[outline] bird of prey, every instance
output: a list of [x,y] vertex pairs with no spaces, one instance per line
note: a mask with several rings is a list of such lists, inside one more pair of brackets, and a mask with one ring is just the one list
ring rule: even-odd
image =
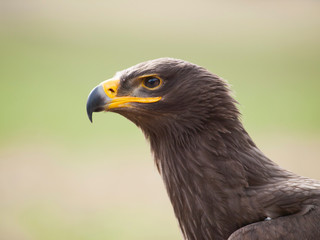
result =
[[184,238],[190,240],[247,240],[266,239],[313,240],[320,239],[320,181],[302,177],[283,169],[266,157],[257,147],[244,128],[240,120],[236,102],[230,93],[229,87],[225,81],[201,67],[185,61],[171,58],[161,58],[144,62],[119,72],[111,79],[103,82],[92,90],[87,100],[87,114],[92,122],[92,112],[107,111],[119,113],[140,127],[150,143],[157,169],[161,174]]

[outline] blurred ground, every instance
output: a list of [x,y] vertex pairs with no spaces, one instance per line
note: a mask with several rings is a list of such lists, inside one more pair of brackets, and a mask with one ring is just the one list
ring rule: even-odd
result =
[[85,113],[86,98],[93,87],[119,70],[145,60],[166,56],[180,58],[199,64],[229,81],[240,104],[244,125],[258,145],[269,157],[285,168],[305,176],[320,179],[320,110],[319,106],[320,70],[320,18],[318,1],[158,1],[48,1],[32,0],[27,2],[13,1],[0,1],[0,106],[2,112],[0,122],[0,240],[59,239],[181,239],[180,233],[162,183],[152,161],[148,146],[139,130],[127,120],[114,114],[94,114],[94,125],[90,124]]

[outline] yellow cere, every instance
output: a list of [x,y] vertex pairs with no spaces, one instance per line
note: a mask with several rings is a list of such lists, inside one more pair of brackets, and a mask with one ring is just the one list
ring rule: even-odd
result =
[[107,105],[106,109],[109,109],[123,107],[130,107],[130,103],[134,102],[143,103],[149,103],[158,102],[163,97],[145,97],[147,98],[140,97],[136,97],[126,96],[116,97],[118,88],[120,84],[120,80],[118,79],[112,79],[102,82],[101,84],[104,90],[104,91],[109,98],[111,98],[111,102]]

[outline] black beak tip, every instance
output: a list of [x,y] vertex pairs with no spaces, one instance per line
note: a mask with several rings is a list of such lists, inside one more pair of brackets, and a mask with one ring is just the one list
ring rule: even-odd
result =
[[91,122],[93,122],[92,118],[93,112],[99,112],[104,110],[105,108],[105,103],[106,105],[108,101],[108,97],[105,94],[103,89],[100,85],[98,86],[92,90],[88,97],[86,108],[88,117]]
[[87,102],[86,108],[87,112],[87,115],[91,123],[92,121],[93,123],[92,119],[93,111],[92,112],[92,107],[90,103],[91,103],[90,98],[89,98]]
[[91,123],[93,123],[92,116],[92,112],[91,112],[87,110],[87,114],[89,119]]

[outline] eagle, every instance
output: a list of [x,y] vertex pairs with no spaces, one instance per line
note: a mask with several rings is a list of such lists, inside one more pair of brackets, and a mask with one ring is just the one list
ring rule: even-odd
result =
[[172,58],[160,58],[140,63],[117,73],[111,79],[104,81],[92,90],[87,101],[87,113],[91,122],[93,112],[107,111],[118,113],[136,124],[143,132],[151,147],[156,166],[163,180],[181,230],[185,239],[192,240],[245,240],[268,239],[313,240],[320,239],[320,181],[311,179],[297,175],[280,167],[262,153],[245,130],[241,122],[237,102],[233,97],[227,82],[204,68],[186,61]]

